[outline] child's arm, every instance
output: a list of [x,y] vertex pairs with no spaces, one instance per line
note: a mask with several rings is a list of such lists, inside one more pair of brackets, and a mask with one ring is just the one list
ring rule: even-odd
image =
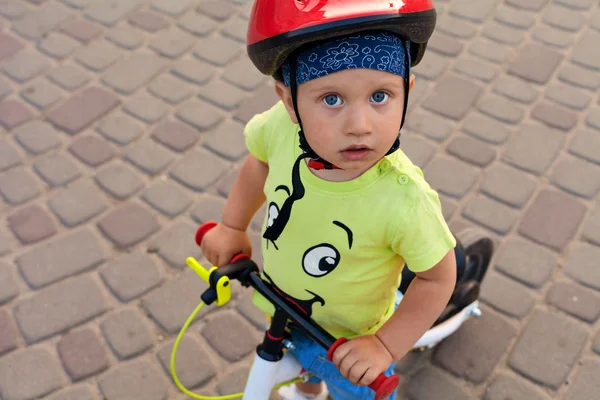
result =
[[241,252],[251,255],[251,247],[246,230],[256,212],[265,201],[265,196],[263,190],[269,169],[267,165],[249,153],[233,186],[224,208],[221,223],[207,233],[202,242],[202,251],[208,261],[217,266],[227,264],[234,255]]

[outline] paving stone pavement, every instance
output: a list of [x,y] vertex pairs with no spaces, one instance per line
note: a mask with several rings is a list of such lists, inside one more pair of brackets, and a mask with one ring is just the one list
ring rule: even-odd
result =
[[[207,285],[184,268],[186,255],[202,258],[192,234],[202,221],[218,220],[245,151],[241,129],[246,121],[275,102],[272,83],[254,70],[245,53],[245,35],[251,0],[0,0],[0,328],[0,400],[69,399],[141,400],[184,399],[169,375],[169,355],[175,336]],[[415,71],[417,78],[402,146],[440,193],[446,217],[454,231],[473,225],[485,230],[498,246],[482,292],[483,316],[468,323],[433,350],[409,354],[398,366],[401,398],[413,400],[447,399],[524,400],[594,400],[600,392],[600,143],[600,3],[591,0],[438,0],[438,26],[423,62]],[[237,284],[232,303],[220,309],[214,306],[203,311],[183,340],[177,365],[182,382],[203,395],[224,395],[242,390],[264,319],[249,303],[248,294]],[[263,208],[251,224],[251,239],[257,247]]]

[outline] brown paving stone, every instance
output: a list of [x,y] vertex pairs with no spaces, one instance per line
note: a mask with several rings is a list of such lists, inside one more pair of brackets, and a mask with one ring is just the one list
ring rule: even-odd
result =
[[104,235],[120,248],[126,248],[135,245],[157,231],[160,227],[158,222],[152,213],[145,208],[135,203],[130,203],[119,207],[110,212],[98,222],[98,227]]
[[447,151],[461,160],[475,165],[479,167],[485,167],[493,161],[496,155],[494,148],[476,139],[467,137],[456,137],[448,144]]
[[37,205],[29,205],[10,215],[7,219],[8,225],[18,239],[25,244],[31,244],[48,238],[56,233],[56,228],[54,222],[49,216],[47,212]]
[[73,20],[65,24],[62,30],[62,32],[83,43],[87,43],[101,35],[103,31],[100,27],[90,22],[81,20]]
[[114,147],[100,138],[94,135],[86,135],[78,138],[73,142],[71,144],[68,149],[73,155],[86,164],[92,167],[96,167],[110,160],[116,153]]
[[574,242],[570,248],[565,261],[564,269],[567,274],[581,283],[589,287],[600,291],[600,270],[597,266],[600,255],[600,247],[591,244],[579,242]]
[[0,309],[0,357],[9,352],[17,348],[18,344],[18,332],[15,323],[10,315],[7,310]]
[[482,88],[478,85],[469,80],[466,80],[457,76],[449,75],[439,82],[432,93],[424,100],[423,107],[426,109],[452,119],[461,119],[466,113],[476,102],[482,92]]
[[104,345],[100,341],[96,333],[89,328],[84,329],[71,332],[61,338],[57,345],[57,350],[59,355],[66,370],[74,381],[80,380],[99,373],[107,369],[109,365]]
[[140,11],[133,13],[128,17],[128,21],[132,24],[149,32],[155,32],[159,30],[167,27],[169,23],[166,19],[159,15],[151,12],[145,11]]
[[600,373],[600,361],[596,358],[587,358],[582,361],[582,363],[574,377],[573,381],[565,395],[565,400],[582,400],[595,398],[600,391],[600,381],[596,378]]
[[542,84],[548,81],[562,59],[562,55],[559,53],[542,46],[535,44],[529,44],[522,48],[517,58],[513,61],[511,66],[507,72],[533,82]]
[[23,48],[23,45],[16,39],[11,36],[4,33],[0,33],[0,61],[11,57]]
[[561,282],[553,285],[550,289],[546,297],[547,302],[568,313],[589,323],[594,323],[600,315],[600,296],[591,290],[584,288],[576,284]]
[[538,120],[553,128],[556,128],[565,131],[571,130],[577,122],[577,115],[574,113],[558,106],[545,102],[537,104],[532,110],[531,115],[534,119]]
[[195,143],[200,138],[198,131],[187,125],[179,122],[169,120],[165,120],[157,126],[152,134],[152,138],[167,147],[177,152],[182,152],[186,150]]
[[33,114],[31,110],[25,106],[22,102],[15,100],[11,99],[7,99],[0,102],[0,125],[9,130],[10,130],[23,123],[28,121],[33,118]]
[[[183,338],[180,344],[179,350],[176,356],[176,361],[177,375],[184,387],[191,388],[197,387],[204,384],[213,378],[216,374],[216,369],[208,356],[206,351],[198,338],[187,333]],[[169,341],[161,346],[157,354],[165,373],[171,378],[170,360],[174,341]],[[231,391],[226,394],[231,394]]]
[[238,361],[250,353],[255,347],[259,340],[259,337],[242,318],[239,314],[227,312],[223,312],[210,318],[210,323],[205,326],[202,330],[202,334],[209,344],[222,356],[231,362]]

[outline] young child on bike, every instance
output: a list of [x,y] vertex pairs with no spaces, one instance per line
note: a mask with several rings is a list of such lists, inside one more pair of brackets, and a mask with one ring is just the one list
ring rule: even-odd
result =
[[[438,194],[426,183],[422,171],[399,149],[399,132],[405,120],[408,94],[415,83],[409,69],[420,61],[435,24],[435,11],[430,0],[383,1],[377,0],[311,1],[305,0],[256,0],[249,24],[248,53],[260,72],[275,77],[275,91],[281,100],[270,109],[252,118],[244,132],[249,152],[225,206],[220,224],[206,235],[201,246],[205,257],[215,265],[226,264],[237,252],[252,253],[246,230],[257,209],[267,200],[267,212],[262,233],[263,278],[276,288],[288,301],[336,337],[351,339],[335,351],[332,363],[326,359],[326,350],[292,327],[293,353],[306,370],[314,375],[308,382],[279,390],[284,399],[326,399],[328,394],[335,400],[371,399],[374,393],[367,386],[381,373],[394,374],[394,366],[434,323],[450,299],[456,279],[455,240],[442,215]],[[396,298],[404,264],[416,275],[398,306]],[[255,292],[253,300],[259,308],[272,316],[272,305]]]

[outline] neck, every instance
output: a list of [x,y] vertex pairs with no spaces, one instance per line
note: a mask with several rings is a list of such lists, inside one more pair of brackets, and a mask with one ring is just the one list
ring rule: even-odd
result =
[[[312,174],[326,181],[335,182],[340,182],[349,181],[355,179],[360,176],[365,172],[372,167],[372,165],[365,168],[359,169],[353,169],[349,170],[339,169],[328,170],[324,169],[315,169],[309,168]],[[303,161],[306,161],[304,162],[308,163],[308,159]]]

